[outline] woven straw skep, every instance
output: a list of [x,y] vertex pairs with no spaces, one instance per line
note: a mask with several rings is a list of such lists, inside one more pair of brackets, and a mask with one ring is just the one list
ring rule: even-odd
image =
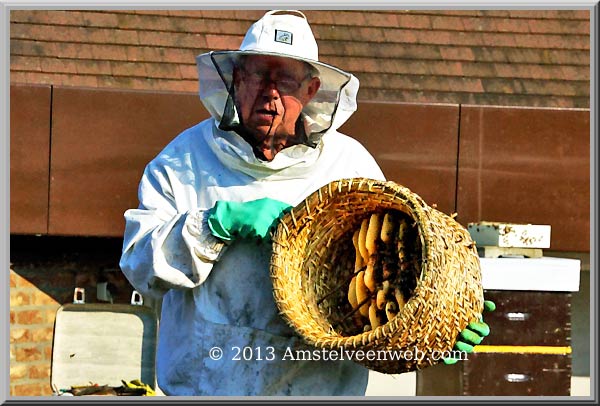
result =
[[[422,368],[441,361],[440,354],[452,349],[458,335],[471,321],[480,319],[483,306],[480,265],[475,245],[466,229],[449,216],[429,206],[416,194],[396,183],[356,178],[332,182],[313,193],[281,219],[273,237],[273,254],[271,260],[271,276],[275,301],[284,319],[309,343],[319,348],[349,351],[376,351],[377,356],[371,360],[364,358],[356,361],[373,370],[385,373],[400,373]],[[354,250],[351,239],[352,234],[371,213],[398,209],[416,222],[421,250],[420,272],[413,295],[397,315],[386,323],[367,332],[353,335],[341,330],[338,322],[351,308],[346,299],[347,284],[354,271]]]

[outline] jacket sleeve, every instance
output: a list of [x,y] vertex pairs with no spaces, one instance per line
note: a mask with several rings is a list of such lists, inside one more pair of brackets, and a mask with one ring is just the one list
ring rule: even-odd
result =
[[[175,187],[170,183],[169,168],[151,163],[146,167],[139,186],[138,193],[140,203],[137,209],[130,209],[125,212],[125,227],[123,247],[120,265],[122,271],[134,288],[142,294],[160,299],[168,289],[191,289],[201,284],[208,276],[214,263],[219,259],[225,248],[223,243],[211,234],[206,224],[206,209],[201,208],[188,211],[178,210],[174,199]],[[184,193],[180,190],[176,193]]]

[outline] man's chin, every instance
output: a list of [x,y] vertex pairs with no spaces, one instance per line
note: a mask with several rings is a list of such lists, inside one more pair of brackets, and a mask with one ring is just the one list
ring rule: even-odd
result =
[[270,162],[271,161],[276,157],[274,156],[278,153],[276,150],[272,150],[268,149],[269,150],[262,150],[262,156],[259,156],[259,158]]
[[250,130],[254,137],[258,142],[263,142],[267,139],[273,136],[274,129],[270,126],[259,126],[261,127],[256,127]]

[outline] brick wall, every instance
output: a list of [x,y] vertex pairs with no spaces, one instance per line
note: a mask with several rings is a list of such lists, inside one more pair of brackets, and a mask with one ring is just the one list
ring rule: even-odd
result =
[[[306,10],[306,14],[319,44],[321,60],[357,74],[361,82],[360,100],[567,107],[589,107],[590,12],[586,10],[470,10],[316,11]],[[43,10],[15,10],[10,12],[11,61],[11,82],[131,89],[165,90],[197,92],[197,79],[194,59],[197,54],[216,49],[237,49],[250,24],[264,14],[262,10],[99,10],[77,11]]]
[[10,273],[10,387],[11,395],[22,396],[29,396],[49,394],[50,363],[54,316],[58,304],[56,300],[39,289],[32,281],[31,275],[25,271],[20,274],[15,272],[11,266]]

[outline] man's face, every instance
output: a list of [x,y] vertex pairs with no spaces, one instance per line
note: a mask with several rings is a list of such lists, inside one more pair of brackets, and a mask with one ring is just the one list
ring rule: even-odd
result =
[[234,78],[236,89],[236,104],[244,126],[254,139],[257,148],[268,161],[272,160],[276,153],[285,147],[294,144],[296,122],[303,108],[315,95],[320,85],[320,79],[310,77],[308,68],[304,63],[295,60],[270,56],[247,56],[243,65],[234,71]]

